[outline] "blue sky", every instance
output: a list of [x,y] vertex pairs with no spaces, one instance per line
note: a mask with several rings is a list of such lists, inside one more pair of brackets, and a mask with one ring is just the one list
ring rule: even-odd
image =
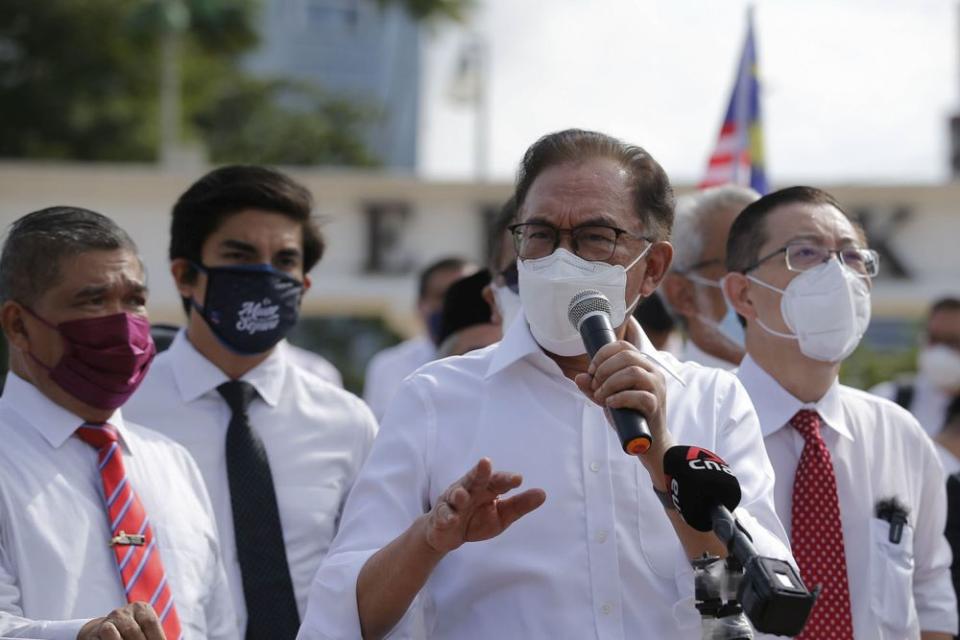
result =
[[[467,178],[473,175],[473,118],[471,109],[452,103],[447,95],[458,51],[470,28],[484,34],[491,45],[489,174],[495,179],[510,178],[524,149],[542,133],[572,126],[598,129],[646,147],[679,184],[698,180],[713,145],[731,85],[745,30],[746,2],[734,0],[479,0],[469,27],[435,26],[426,39],[419,172],[434,178]],[[825,185],[843,183],[936,183],[947,179],[947,117],[960,106],[960,70],[957,63],[960,11],[955,0],[760,0],[754,3],[763,94],[767,165],[773,184],[808,182]]]

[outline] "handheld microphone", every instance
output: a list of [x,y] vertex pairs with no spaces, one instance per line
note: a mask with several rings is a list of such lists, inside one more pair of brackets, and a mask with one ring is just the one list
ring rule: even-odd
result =
[[[581,336],[588,355],[592,358],[602,346],[617,341],[610,322],[611,306],[607,297],[599,291],[585,289],[572,298],[568,307],[568,319]],[[605,409],[616,429],[624,451],[631,455],[640,455],[646,453],[652,444],[653,440],[644,416],[637,411],[621,408]]]
[[688,446],[673,446],[664,454],[663,467],[673,501],[685,522],[699,531],[713,531],[726,546],[730,554],[745,572],[738,590],[738,599],[757,631],[795,637],[802,630],[819,592],[810,593],[791,564],[783,560],[761,556],[757,553],[750,535],[732,513],[741,500],[741,486],[729,466],[717,455],[705,449]]

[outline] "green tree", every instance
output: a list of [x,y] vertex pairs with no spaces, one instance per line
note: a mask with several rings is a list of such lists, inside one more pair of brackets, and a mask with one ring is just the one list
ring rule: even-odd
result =
[[[358,132],[377,117],[377,112],[306,85],[281,79],[254,79],[239,68],[239,57],[257,44],[255,24],[259,3],[255,0],[0,0],[0,156],[105,161],[152,161],[158,156],[160,42],[166,29],[182,27],[182,122],[185,138],[202,142],[215,162],[240,160],[290,164],[375,164],[375,160],[362,143]],[[400,2],[417,20],[460,19],[471,0],[374,0],[382,6]]]

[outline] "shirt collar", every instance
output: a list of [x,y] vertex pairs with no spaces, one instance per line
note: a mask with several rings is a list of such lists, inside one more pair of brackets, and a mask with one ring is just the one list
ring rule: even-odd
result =
[[[32,384],[11,371],[7,375],[0,404],[4,405],[16,413],[28,424],[37,430],[54,449],[58,448],[72,436],[86,421],[53,401]],[[118,408],[107,422],[115,427],[126,452],[129,452],[125,436],[126,425]]]
[[[521,315],[514,319],[500,342],[497,346],[485,375],[488,378],[507,368],[520,360],[528,360],[532,365],[550,375],[564,377],[559,367],[543,350],[533,337],[525,318]],[[630,317],[628,321],[633,323],[638,338],[635,346],[680,383],[684,384],[682,379],[678,374],[657,352],[650,341],[634,318]]]
[[835,380],[823,397],[815,403],[805,403],[795,397],[780,385],[780,384],[748,355],[742,361],[737,374],[743,385],[748,391],[758,416],[763,436],[767,437],[787,425],[792,417],[802,409],[814,410],[821,416],[822,422],[844,437],[853,440],[853,436],[846,422],[840,395],[839,381]]
[[[212,391],[230,379],[222,370],[204,356],[190,343],[185,330],[180,330],[176,336],[168,351],[172,369],[179,393],[184,402],[191,402]],[[241,379],[249,383],[257,390],[258,394],[271,408],[277,405],[283,388],[285,371],[283,350],[275,347],[273,352],[261,363],[243,375]]]

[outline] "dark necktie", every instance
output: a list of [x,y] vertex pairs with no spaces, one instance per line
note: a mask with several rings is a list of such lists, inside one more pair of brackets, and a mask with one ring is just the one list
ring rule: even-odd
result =
[[226,438],[226,461],[234,525],[235,539],[247,612],[246,639],[251,640],[273,639],[280,640],[295,640],[299,626],[299,617],[288,564],[270,465],[262,442],[250,425],[247,409],[257,393],[253,386],[245,381],[234,380],[220,385],[217,389],[230,407],[232,414]]

